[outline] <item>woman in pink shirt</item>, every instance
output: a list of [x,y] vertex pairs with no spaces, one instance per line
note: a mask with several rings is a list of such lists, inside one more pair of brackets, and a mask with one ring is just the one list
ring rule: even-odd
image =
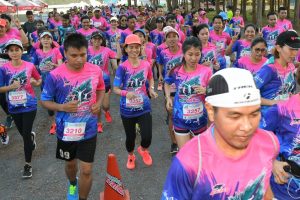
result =
[[267,60],[266,56],[267,48],[267,44],[265,40],[261,37],[258,37],[253,40],[251,44],[251,52],[250,56],[246,55],[240,58],[237,63],[237,67],[239,68],[243,68],[249,70],[253,75],[257,74],[255,73],[260,70],[260,69]]

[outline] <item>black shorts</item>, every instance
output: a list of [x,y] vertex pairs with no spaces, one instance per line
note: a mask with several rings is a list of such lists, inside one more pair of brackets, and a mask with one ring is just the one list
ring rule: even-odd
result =
[[92,163],[94,160],[94,156],[96,148],[97,139],[97,135],[89,139],[82,141],[67,142],[59,139],[57,139],[57,141],[56,158],[59,159],[63,160],[70,161],[74,159],[78,159],[84,162]]

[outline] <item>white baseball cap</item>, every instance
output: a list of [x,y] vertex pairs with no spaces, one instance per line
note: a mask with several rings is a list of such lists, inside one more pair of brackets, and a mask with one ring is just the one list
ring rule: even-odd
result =
[[210,103],[212,106],[229,108],[249,106],[260,105],[261,103],[261,99],[260,92],[257,88],[254,81],[252,74],[248,70],[236,68],[228,68],[221,70],[214,74],[211,78],[207,87],[206,96],[206,102]]
[[5,46],[5,49],[8,49],[10,47],[8,46],[15,45],[19,46],[23,51],[24,49],[21,41],[17,39],[12,39],[8,41]]
[[165,26],[167,27],[164,27],[163,31],[165,35],[166,38],[168,34],[172,32],[177,34],[179,38],[179,34],[177,30],[170,26]]

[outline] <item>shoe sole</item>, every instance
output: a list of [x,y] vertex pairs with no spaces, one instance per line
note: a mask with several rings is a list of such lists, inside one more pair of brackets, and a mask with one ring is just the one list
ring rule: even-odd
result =
[[32,178],[32,174],[31,176],[22,176],[23,180],[24,179]]

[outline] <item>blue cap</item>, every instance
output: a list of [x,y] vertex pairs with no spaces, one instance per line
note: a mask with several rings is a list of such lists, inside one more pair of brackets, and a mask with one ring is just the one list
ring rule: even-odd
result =
[[145,38],[146,36],[146,34],[144,30],[142,29],[135,29],[137,30],[133,31],[133,35],[134,34],[138,32],[142,33],[144,36]]
[[228,17],[226,12],[223,11],[218,14],[224,19],[222,20],[228,20]]

